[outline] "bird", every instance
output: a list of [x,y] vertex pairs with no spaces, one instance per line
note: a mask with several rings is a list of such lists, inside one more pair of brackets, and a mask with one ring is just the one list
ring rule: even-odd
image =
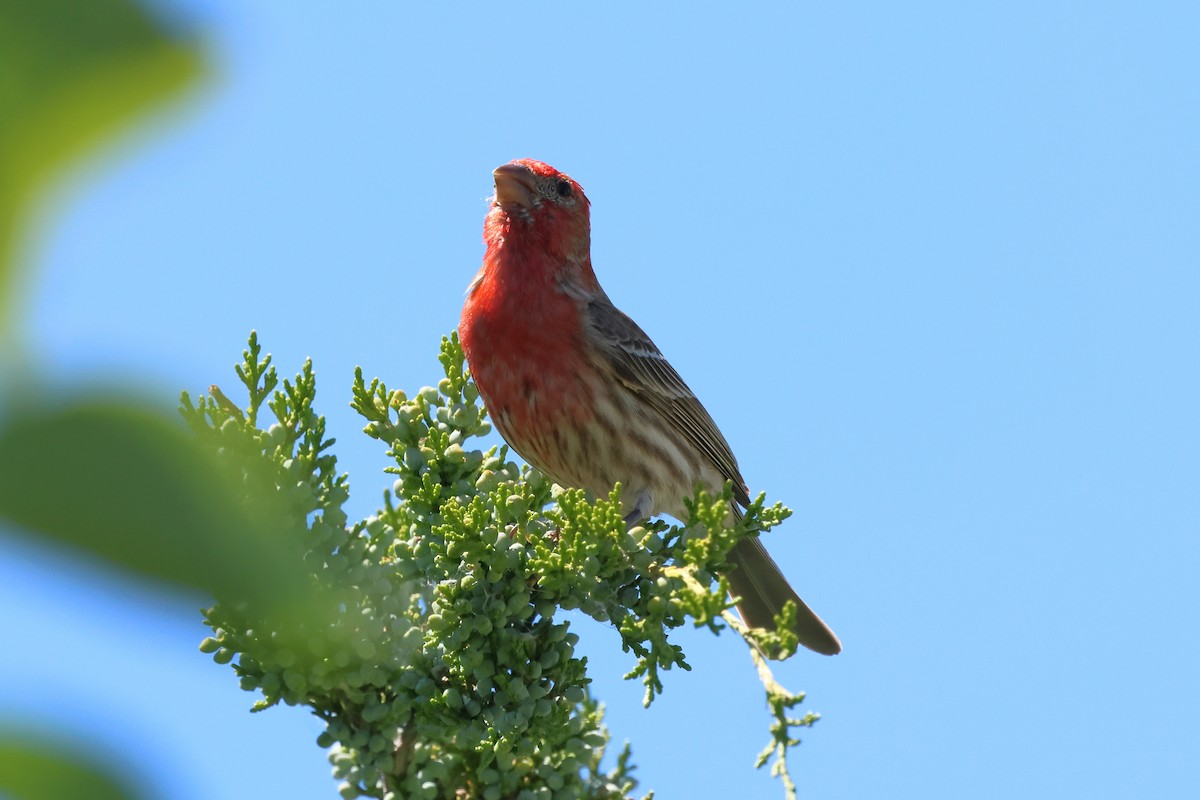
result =
[[[469,372],[500,435],[524,459],[562,487],[583,489],[598,497],[606,497],[618,481],[622,486],[622,510],[628,525],[662,514],[686,520],[685,498],[691,498],[699,485],[714,495],[732,481],[734,516],[750,503],[749,491],[729,444],[706,409],[642,328],[614,305],[598,281],[591,263],[590,203],[579,183],[544,162],[524,157],[497,167],[493,173],[495,191],[484,224],[485,252],[480,269],[468,286],[458,329]],[[839,637],[798,596],[756,535],[740,541],[730,552],[727,579],[743,622],[753,628],[775,629],[774,616],[792,599],[798,612],[794,630],[802,646],[828,656],[841,652]]]

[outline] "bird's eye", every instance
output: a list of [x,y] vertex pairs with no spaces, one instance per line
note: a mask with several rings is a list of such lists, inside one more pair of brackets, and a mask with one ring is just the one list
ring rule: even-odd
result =
[[572,193],[572,189],[570,183],[565,180],[559,180],[556,185],[557,194],[562,198],[569,198]]

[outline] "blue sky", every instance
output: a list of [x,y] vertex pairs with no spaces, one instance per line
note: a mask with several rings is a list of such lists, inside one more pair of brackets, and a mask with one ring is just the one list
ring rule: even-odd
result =
[[[593,202],[593,263],[610,296],[651,334],[720,423],[752,486],[797,512],[765,541],[805,598],[841,636],[846,652],[831,660],[802,652],[777,673],[823,715],[791,763],[803,798],[1186,797],[1200,792],[1195,611],[1199,608],[1200,312],[1200,9],[1189,3],[682,4],[421,6],[369,1],[340,5],[213,0],[173,3],[206,32],[214,70],[206,86],[108,149],[61,187],[31,248],[26,341],[56,382],[137,385],[172,405],[179,390],[233,385],[232,367],[252,327],[287,374],[314,358],[320,395],[359,517],[379,504],[386,460],[347,407],[353,367],[410,390],[438,380],[437,341],[456,324],[464,288],[478,267],[491,169],[515,157],[539,157],[577,178]],[[200,598],[179,599],[133,588],[3,537],[0,608],[27,607],[0,620],[26,657],[0,659],[0,714],[68,728],[141,768],[165,798],[336,797],[314,720],[294,708],[253,715],[231,672],[198,653]],[[782,797],[781,789],[751,762],[767,738],[767,716],[752,665],[734,638],[682,632],[694,672],[668,675],[666,694],[645,712],[614,633],[584,620],[579,626],[615,739],[632,739],[641,780],[660,797]]]

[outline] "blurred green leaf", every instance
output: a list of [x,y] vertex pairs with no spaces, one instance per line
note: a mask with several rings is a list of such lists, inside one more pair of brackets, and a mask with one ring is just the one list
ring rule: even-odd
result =
[[146,576],[232,600],[266,604],[270,608],[293,608],[312,600],[295,537],[287,534],[290,526],[270,496],[249,505],[239,502],[236,484],[243,476],[233,475],[175,419],[131,401],[81,400],[60,409],[15,410],[0,427],[0,517],[26,530]]
[[135,0],[0,0],[0,334],[9,333],[19,241],[35,196],[52,173],[153,103],[174,94],[199,74],[202,60],[194,39],[170,30]]
[[0,733],[0,793],[16,800],[65,800],[79,798],[94,800],[142,800],[150,795],[136,790],[129,782],[96,756],[82,751],[76,746],[10,731]]

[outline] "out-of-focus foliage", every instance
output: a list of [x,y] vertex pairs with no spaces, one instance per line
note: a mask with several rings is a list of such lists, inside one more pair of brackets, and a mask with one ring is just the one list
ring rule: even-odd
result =
[[66,798],[87,798],[91,800],[148,800],[149,794],[139,789],[126,777],[119,774],[114,765],[93,754],[82,751],[63,741],[52,740],[18,731],[0,734],[0,795],[20,800],[62,800]]
[[194,39],[168,27],[137,0],[1,0],[0,5],[0,337],[11,334],[18,251],[39,194],[54,174],[157,102],[176,94],[200,74],[203,59]]
[[53,543],[67,545],[154,580],[206,594],[288,607],[307,596],[307,588],[299,576],[301,551],[295,540],[279,534],[281,511],[268,500],[242,504],[228,468],[175,421],[131,398],[101,400],[92,398],[41,408],[12,408],[0,428],[0,519]]
[[[84,551],[167,584],[229,594],[244,591],[275,604],[295,593],[297,572],[282,568],[258,591],[247,573],[247,555],[270,558],[291,544],[265,539],[257,511],[238,508],[205,452],[145,401],[30,391],[16,398],[15,390],[36,383],[37,375],[13,375],[15,348],[21,251],[37,209],[52,180],[103,140],[164,99],[175,96],[201,73],[203,60],[194,37],[168,27],[136,0],[0,0],[0,526]],[[19,728],[0,732],[0,794],[24,800],[72,797],[129,800],[146,796],[115,775],[116,767],[62,739],[33,736]]]

